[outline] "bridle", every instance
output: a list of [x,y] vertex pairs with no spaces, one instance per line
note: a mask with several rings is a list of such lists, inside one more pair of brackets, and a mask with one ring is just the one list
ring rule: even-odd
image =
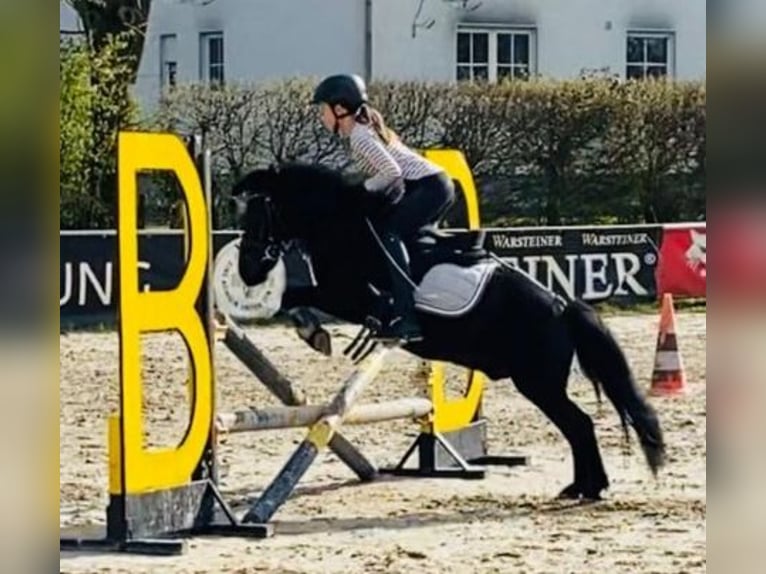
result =
[[245,221],[245,226],[247,226],[247,212],[250,202],[255,201],[260,201],[263,205],[259,207],[262,208],[264,213],[265,219],[262,232],[259,235],[257,242],[265,245],[263,259],[265,261],[277,261],[289,247],[289,242],[278,239],[277,235],[279,219],[278,213],[271,197],[265,194],[259,193],[255,193],[243,198],[236,196],[233,198],[238,219]]

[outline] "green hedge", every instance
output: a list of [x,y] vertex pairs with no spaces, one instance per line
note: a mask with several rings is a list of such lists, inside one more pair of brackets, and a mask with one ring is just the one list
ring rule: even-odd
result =
[[[533,80],[490,85],[375,82],[369,87],[373,103],[408,144],[415,147],[449,147],[463,150],[479,184],[484,222],[488,225],[524,225],[580,223],[659,222],[705,218],[705,165],[706,89],[702,83],[647,81],[619,82],[596,78],[567,81]],[[217,203],[225,207],[228,185],[246,170],[276,162],[296,160],[324,163],[340,169],[351,169],[343,143],[329,135],[318,123],[316,111],[309,104],[316,77],[256,85],[231,85],[220,88],[193,85],[177,87],[163,97],[160,108],[147,125],[150,129],[205,133],[214,153]],[[161,215],[176,194],[171,185],[158,185],[149,196],[148,207]],[[217,224],[224,227],[231,222],[222,207],[217,213]]]
[[119,130],[137,126],[137,108],[128,96],[130,63],[119,54],[123,39],[114,39],[97,52],[93,52],[84,42],[76,40],[63,41],[60,45],[60,225],[62,229],[108,228],[115,226],[116,136]]

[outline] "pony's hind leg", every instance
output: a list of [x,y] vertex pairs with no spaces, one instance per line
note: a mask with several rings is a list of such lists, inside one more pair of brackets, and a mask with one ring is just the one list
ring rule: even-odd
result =
[[562,405],[562,415],[567,421],[567,425],[570,430],[567,438],[571,446],[575,460],[575,481],[560,492],[559,497],[572,499],[583,498],[593,500],[600,500],[602,491],[608,487],[609,483],[598,446],[591,417],[583,411],[566,396],[565,401]]
[[574,481],[560,492],[559,497],[576,499],[581,497],[596,500],[600,499],[602,490],[608,487],[608,481],[596,440],[593,421],[590,416],[581,410],[567,395],[567,384],[574,353],[573,349],[562,338],[545,345],[546,350],[527,364],[524,375],[517,373],[512,377],[515,385],[523,395],[539,408],[562,433],[572,449],[574,472]]
[[591,417],[580,409],[567,395],[564,387],[566,381],[537,380],[532,388],[523,381],[515,383],[520,392],[539,408],[562,433],[571,447],[574,466],[574,481],[560,492],[559,497],[576,499],[581,497],[596,500],[601,499],[601,491],[607,488],[609,484],[598,447]]

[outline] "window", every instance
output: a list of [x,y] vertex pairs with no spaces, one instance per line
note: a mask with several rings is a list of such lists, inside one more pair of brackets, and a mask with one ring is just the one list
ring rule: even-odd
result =
[[535,54],[534,31],[527,29],[482,29],[460,28],[457,33],[456,52],[456,80],[481,80],[493,82],[507,78],[516,78],[527,79],[535,72]]
[[177,67],[176,50],[177,36],[174,34],[165,34],[160,36],[160,84],[162,89],[175,86],[177,82]]
[[674,37],[672,33],[662,32],[633,32],[628,34],[626,52],[626,78],[631,79],[641,79],[649,77],[665,77],[673,75],[674,55]]
[[223,84],[225,79],[224,70],[224,41],[222,32],[213,32],[200,34],[200,46],[201,50],[200,65],[200,79],[211,84]]

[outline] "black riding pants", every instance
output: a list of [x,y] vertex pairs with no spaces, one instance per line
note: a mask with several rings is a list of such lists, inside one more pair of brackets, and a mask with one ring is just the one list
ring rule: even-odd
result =
[[394,205],[388,208],[384,216],[379,220],[378,225],[384,230],[397,236],[406,243],[415,236],[420,229],[427,226],[436,224],[447,212],[455,201],[455,190],[453,182],[444,172],[415,180],[405,180],[405,186],[406,190],[402,198]]

